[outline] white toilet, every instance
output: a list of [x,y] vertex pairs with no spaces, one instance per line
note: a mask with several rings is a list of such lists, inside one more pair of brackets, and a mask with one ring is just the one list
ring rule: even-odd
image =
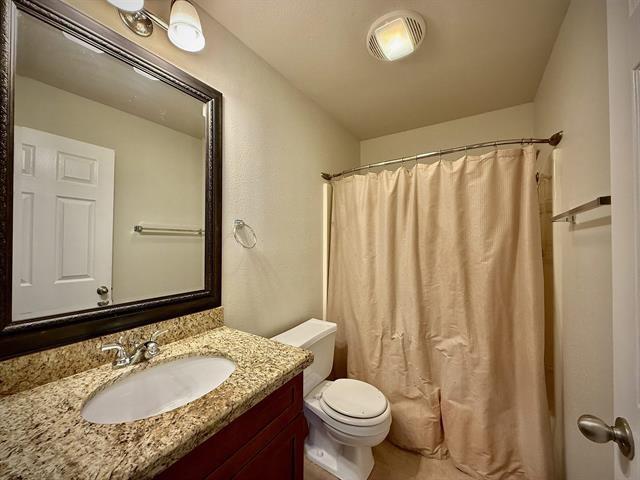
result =
[[391,421],[390,405],[385,396],[375,386],[354,379],[325,380],[332,370],[336,328],[336,324],[316,319],[311,319],[271,339],[287,344],[311,350],[314,355],[314,363],[304,370],[304,409],[310,431],[305,443],[305,454],[309,459],[341,480],[364,480],[369,476],[374,464],[372,447],[382,442],[389,432]]

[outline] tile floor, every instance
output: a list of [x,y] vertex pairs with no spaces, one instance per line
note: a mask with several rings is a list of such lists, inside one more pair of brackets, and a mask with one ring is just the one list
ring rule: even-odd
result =
[[[457,470],[449,460],[439,460],[427,459],[417,454],[401,450],[386,441],[374,448],[375,466],[368,480],[471,480],[469,476]],[[335,477],[314,464],[305,459],[304,480],[335,480]]]

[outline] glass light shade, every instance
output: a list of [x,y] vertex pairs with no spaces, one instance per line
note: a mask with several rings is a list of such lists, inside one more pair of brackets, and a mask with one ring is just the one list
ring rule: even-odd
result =
[[121,10],[129,12],[134,12],[142,10],[144,7],[144,0],[107,0],[110,4]]
[[205,38],[203,34],[199,17],[195,7],[186,0],[176,0],[172,6],[168,31],[168,36],[171,42],[180,49],[191,52],[201,51],[205,45]]
[[383,53],[387,59],[391,61],[396,60],[411,54],[414,50],[414,45],[406,24],[402,18],[397,18],[379,27],[375,31],[375,37]]

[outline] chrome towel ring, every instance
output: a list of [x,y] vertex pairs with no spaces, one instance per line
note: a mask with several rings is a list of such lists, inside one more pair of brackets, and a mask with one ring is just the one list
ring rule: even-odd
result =
[[[247,224],[241,219],[235,219],[234,224],[233,233],[235,241],[243,247],[243,248],[250,249],[254,248],[257,243],[257,237],[252,227]],[[250,236],[253,237],[252,241],[247,243],[239,234],[239,230],[247,228],[250,233]]]

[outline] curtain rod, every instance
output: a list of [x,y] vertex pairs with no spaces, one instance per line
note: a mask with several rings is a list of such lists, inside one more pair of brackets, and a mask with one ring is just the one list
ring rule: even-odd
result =
[[547,139],[533,138],[528,138],[499,140],[468,145],[440,150],[438,151],[423,153],[416,155],[361,166],[346,170],[336,174],[320,173],[323,179],[329,181],[347,174],[371,168],[380,167],[400,163],[407,161],[418,161],[427,158],[458,152],[486,147],[516,144],[549,144],[555,147],[559,144],[563,136],[563,131],[559,131]]

